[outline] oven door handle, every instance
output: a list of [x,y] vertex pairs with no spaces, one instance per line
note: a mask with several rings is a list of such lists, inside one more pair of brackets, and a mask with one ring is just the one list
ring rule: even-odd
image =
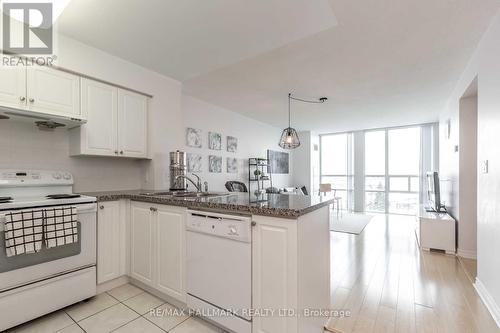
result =
[[85,213],[97,212],[97,204],[95,203],[91,203],[87,204],[81,204],[75,205],[77,208],[77,212],[78,214]]

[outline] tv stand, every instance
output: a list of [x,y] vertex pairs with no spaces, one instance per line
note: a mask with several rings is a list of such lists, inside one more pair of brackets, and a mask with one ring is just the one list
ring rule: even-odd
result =
[[420,206],[419,212],[416,218],[415,232],[418,244],[421,249],[429,251],[432,250],[439,250],[444,251],[448,254],[455,254],[456,250],[455,232],[456,228],[456,222],[448,213],[444,212],[427,211],[426,207]]
[[443,206],[438,210],[440,211],[435,211],[437,210],[433,207],[428,206],[424,206],[425,211],[431,213],[431,212],[434,213],[446,213],[446,211]]

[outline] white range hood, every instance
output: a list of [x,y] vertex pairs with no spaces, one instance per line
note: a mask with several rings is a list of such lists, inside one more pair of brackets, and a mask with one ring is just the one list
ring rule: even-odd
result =
[[36,125],[41,129],[50,129],[59,127],[68,129],[80,126],[86,122],[86,120],[81,119],[42,113],[5,107],[0,107],[0,121],[7,121],[12,120],[28,122],[34,123]]

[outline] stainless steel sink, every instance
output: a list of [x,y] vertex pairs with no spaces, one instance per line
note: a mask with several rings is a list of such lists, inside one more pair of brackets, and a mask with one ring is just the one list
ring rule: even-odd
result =
[[175,194],[177,192],[171,191],[163,191],[161,192],[145,192],[139,193],[140,195],[153,196],[171,196]]
[[229,195],[225,193],[204,192],[180,192],[173,195],[173,197],[191,198],[206,197],[215,197]]
[[139,194],[141,195],[152,196],[168,196],[182,198],[188,198],[209,197],[215,197],[228,195],[228,193],[203,192],[197,192],[175,191],[161,191],[159,192],[143,192]]

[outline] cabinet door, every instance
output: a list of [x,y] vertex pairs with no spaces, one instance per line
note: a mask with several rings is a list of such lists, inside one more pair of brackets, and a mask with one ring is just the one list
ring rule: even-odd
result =
[[156,288],[160,291],[182,302],[186,302],[185,277],[185,210],[177,207],[163,206],[158,206],[157,216],[156,249],[156,263],[157,267],[156,272]]
[[10,67],[6,66],[0,66],[0,105],[3,106],[15,108],[26,108],[26,69],[22,66],[14,66]]
[[132,201],[130,211],[131,217],[130,221],[131,235],[131,276],[136,279],[150,286],[153,286],[153,272],[154,254],[153,247],[154,225],[154,217],[150,209],[150,205]]
[[80,77],[69,73],[45,67],[34,66],[27,69],[27,103],[30,111],[62,116],[72,117],[79,119],[83,119],[80,106]]
[[82,113],[87,120],[86,124],[82,125],[80,130],[82,149],[82,153],[93,155],[115,156],[118,154],[117,145],[117,138],[118,134],[117,129],[117,98],[118,88],[88,79],[82,79],[82,87],[81,91],[82,103]]
[[[297,309],[297,303],[297,231],[296,224],[278,218],[254,217],[256,225],[252,230],[253,243],[252,247],[253,255],[252,275],[253,287],[253,309]],[[253,320],[253,333],[264,333],[297,332],[297,318],[293,316],[283,318],[277,314],[272,316],[256,316]]]
[[142,157],[147,157],[147,97],[126,90],[118,89],[118,141],[119,153],[124,156],[141,158]]
[[121,262],[125,255],[121,251],[121,235],[123,235],[123,231],[124,223],[122,223],[120,213],[120,205],[118,201],[99,203],[98,218],[98,229],[97,268],[97,284],[102,283],[117,278],[121,275]]

